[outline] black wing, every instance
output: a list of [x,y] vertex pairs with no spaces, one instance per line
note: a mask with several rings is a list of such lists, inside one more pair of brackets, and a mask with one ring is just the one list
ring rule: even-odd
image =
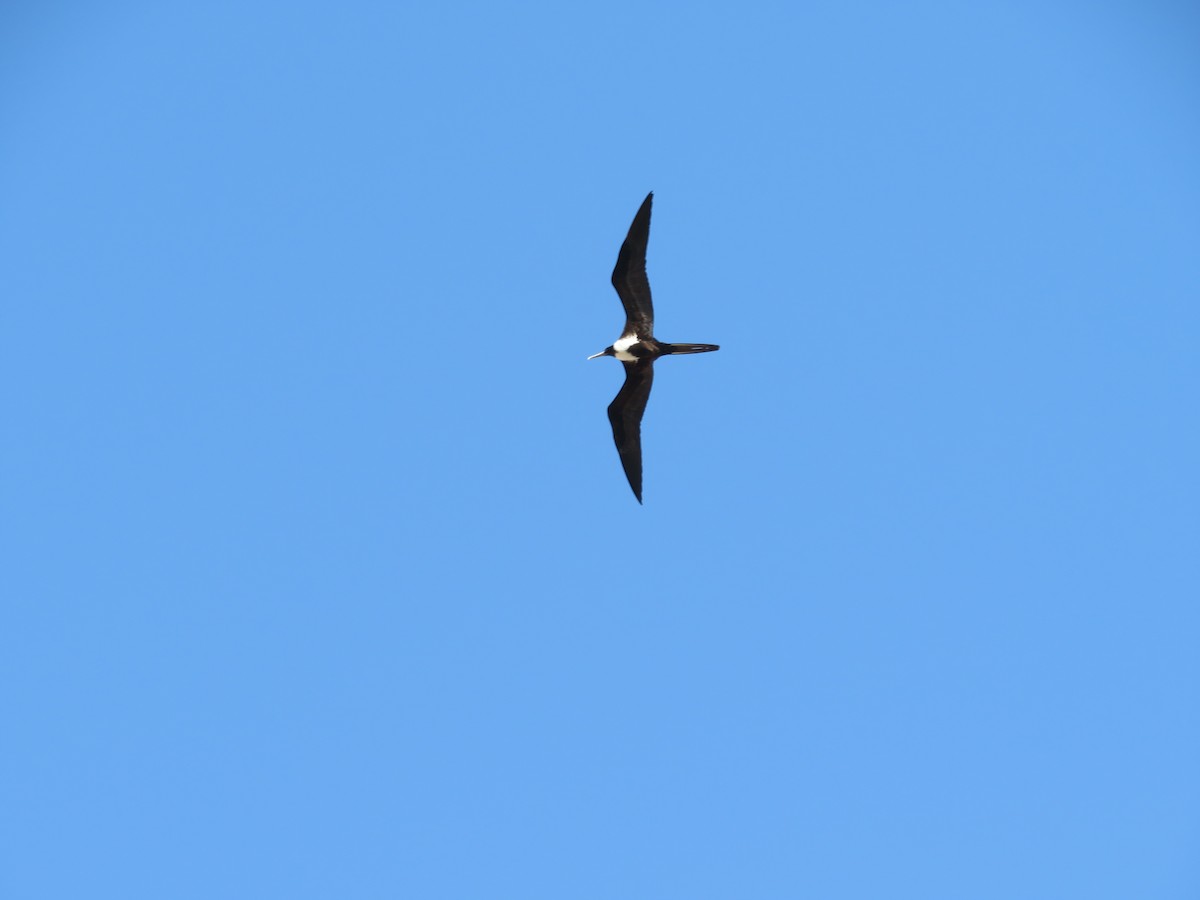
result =
[[612,275],[612,282],[626,311],[627,319],[623,335],[634,334],[641,338],[652,337],[654,316],[645,260],[648,241],[653,191],[645,199],[634,219],[620,250]]
[[649,358],[635,362],[624,362],[626,378],[623,386],[607,409],[614,438],[626,476],[638,502],[642,503],[642,461],[640,427],[653,381],[653,362]]

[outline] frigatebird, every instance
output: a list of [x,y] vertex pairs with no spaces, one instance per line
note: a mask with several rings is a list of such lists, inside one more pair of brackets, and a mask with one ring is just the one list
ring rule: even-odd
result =
[[611,345],[588,359],[611,355],[621,361],[625,369],[625,383],[607,409],[616,447],[629,483],[638,502],[642,504],[642,474],[641,423],[653,382],[653,364],[659,356],[717,351],[720,346],[708,344],[676,344],[660,342],[653,337],[654,314],[645,263],[653,195],[652,191],[646,197],[634,218],[620,251],[611,278],[626,313],[626,323],[620,338]]

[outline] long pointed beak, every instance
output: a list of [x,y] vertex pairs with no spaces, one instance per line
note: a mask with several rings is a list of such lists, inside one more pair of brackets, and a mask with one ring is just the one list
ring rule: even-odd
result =
[[604,356],[606,352],[602,351],[598,353],[586,358],[589,360]]

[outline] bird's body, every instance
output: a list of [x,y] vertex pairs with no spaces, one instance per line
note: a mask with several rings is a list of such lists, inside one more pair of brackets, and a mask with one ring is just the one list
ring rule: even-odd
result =
[[607,409],[614,438],[626,476],[638,502],[642,503],[642,463],[640,426],[653,381],[653,362],[661,356],[716,351],[719,346],[706,344],[670,344],[657,341],[653,336],[654,314],[645,263],[653,192],[645,198],[630,227],[612,274],[612,281],[626,311],[626,324],[620,338],[607,348],[589,359],[607,355],[615,357],[625,366],[626,382]]

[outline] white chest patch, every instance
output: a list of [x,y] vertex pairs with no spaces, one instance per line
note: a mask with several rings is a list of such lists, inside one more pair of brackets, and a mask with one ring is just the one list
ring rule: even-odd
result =
[[613,343],[614,356],[620,361],[625,362],[632,362],[638,358],[628,352],[629,348],[638,342],[638,338],[633,335],[622,337]]

